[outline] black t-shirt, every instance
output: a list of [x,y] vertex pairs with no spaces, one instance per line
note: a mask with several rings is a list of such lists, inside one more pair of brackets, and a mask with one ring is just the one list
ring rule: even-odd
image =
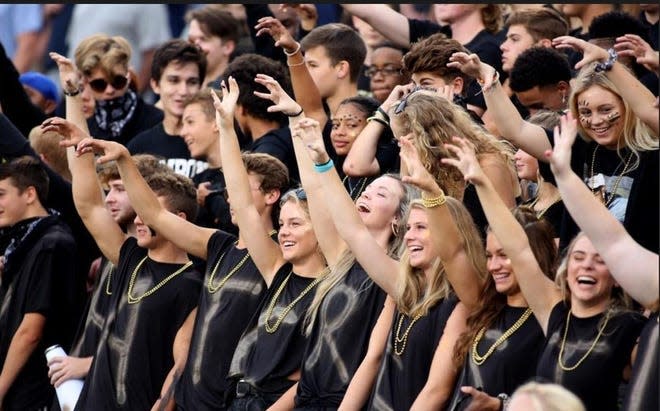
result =
[[238,235],[238,227],[232,223],[228,205],[224,197],[223,193],[226,189],[224,175],[220,168],[208,168],[203,171],[195,175],[192,179],[195,187],[204,182],[211,182],[210,190],[216,190],[208,194],[203,207],[199,207],[197,218],[195,224],[203,227],[214,228],[227,232],[236,236]]
[[[551,224],[553,228],[555,233],[555,237],[559,237],[561,229],[561,225],[564,213],[567,212],[564,205],[561,199],[552,204],[544,210],[535,210],[538,217],[547,220]],[[522,204],[528,207],[533,208],[535,198],[529,201]]]
[[349,270],[343,280],[335,285],[324,297],[317,313],[304,355],[304,362],[295,400],[297,407],[338,407],[343,398],[349,383],[367,351],[371,331],[382,309],[386,294],[368,276],[359,264],[355,263]]
[[350,196],[354,201],[358,198],[367,186],[377,178],[380,176],[358,177],[354,177],[344,176],[342,183],[346,189]]
[[298,185],[300,181],[300,177],[294,151],[292,137],[290,131],[289,126],[271,130],[257,139],[248,147],[247,151],[258,153],[267,153],[277,158],[282,161],[289,171],[289,178],[292,185]]
[[[233,381],[242,378],[263,392],[281,395],[296,382],[287,378],[301,368],[304,351],[307,341],[302,329],[305,315],[314,295],[315,287],[310,290],[286,313],[287,308],[316,279],[307,277],[302,277],[292,272],[291,263],[286,263],[278,271],[258,310],[250,321],[237,346],[230,368],[229,376]],[[269,328],[279,325],[273,333],[266,331],[266,320]],[[275,307],[270,309],[275,298]],[[279,321],[283,314],[286,314],[283,319]]]
[[[476,363],[472,353],[474,340],[470,342],[462,370],[456,383],[450,404],[449,409],[458,411],[466,408],[470,402],[470,397],[459,391],[461,386],[479,387],[487,394],[494,397],[501,393],[512,394],[516,388],[524,383],[535,375],[537,361],[542,349],[545,339],[542,329],[531,313],[518,329],[501,344],[495,348],[480,366]],[[492,325],[486,330],[477,346],[477,352],[480,356],[484,356],[499,338],[521,318],[528,308],[505,306]]]
[[[394,315],[386,349],[378,374],[375,386],[370,402],[369,409],[380,410],[409,410],[415,400],[427,381],[432,361],[447,321],[458,301],[454,296],[441,300],[429,310],[428,314],[420,318],[411,325],[412,320],[409,316],[404,316],[397,310]],[[408,330],[406,342],[395,342],[395,338],[400,341]]]
[[177,173],[191,178],[206,169],[208,165],[206,162],[193,159],[185,142],[181,136],[167,134],[161,122],[153,127],[140,133],[131,140],[127,145],[128,150],[132,155],[145,153],[155,155],[165,159],[165,163]]
[[[658,232],[660,225],[658,218],[659,203],[660,171],[658,150],[641,152],[638,167],[632,171],[628,171],[619,179],[630,153],[628,149],[622,149],[620,157],[615,150],[609,150],[599,146],[596,152],[595,162],[592,161],[594,151],[598,145],[594,142],[587,142],[578,136],[572,147],[571,168],[589,186],[600,185],[604,180],[607,188],[607,201],[611,198],[613,188],[617,188],[615,196],[608,207],[611,213],[621,221],[628,232],[638,243],[653,252],[658,252]],[[560,234],[560,248],[564,249],[579,230],[569,213],[564,212]],[[544,180],[557,185],[548,163],[539,162],[539,170]],[[554,146],[553,131],[545,130],[550,143]],[[591,172],[593,162],[593,179]]]
[[656,410],[660,409],[658,390],[660,380],[658,379],[659,367],[658,350],[660,345],[659,336],[658,312],[654,312],[647,321],[640,335],[635,361],[633,365],[632,377],[628,385],[628,390],[624,402],[623,410],[627,411],[650,410]]
[[[147,257],[147,250],[138,246],[136,238],[128,238],[121,247],[118,266],[111,279],[112,293],[112,306],[88,375],[75,410],[146,410],[151,408],[159,396],[166,377],[174,364],[172,349],[176,334],[189,314],[197,304],[200,288],[199,274],[189,267],[170,279],[166,279],[185,265],[156,262]],[[133,304],[127,302],[130,284],[134,284],[131,296],[143,299]],[[151,289],[155,291],[146,296]]]
[[91,116],[87,121],[88,126],[91,136],[95,138],[106,140],[116,141],[124,145],[126,145],[136,136],[142,132],[162,123],[164,115],[163,111],[150,104],[145,103],[142,98],[138,97],[136,109],[133,115],[123,128],[118,137],[113,137],[110,130],[104,130],[100,129],[96,121],[95,116]]
[[104,327],[107,316],[109,311],[112,292],[112,286],[111,282],[115,268],[113,264],[103,256],[98,271],[99,272],[94,289],[88,301],[86,309],[87,314],[84,323],[81,322],[73,347],[69,355],[82,358],[87,357],[94,356],[97,348],[100,336]]
[[[553,308],[548,322],[547,341],[538,363],[537,376],[565,387],[581,399],[588,411],[599,411],[618,410],[617,398],[624,368],[629,364],[631,352],[644,324],[642,315],[632,312],[623,312],[612,315],[607,322],[606,327],[592,351],[587,355],[602,326],[605,313],[585,318],[578,318],[571,314],[568,330],[564,341],[569,310],[565,303],[560,302]],[[564,345],[562,363],[567,367],[572,367],[582,361],[576,369],[569,371],[563,370],[558,361],[560,351]]]
[[200,295],[198,309],[186,365],[175,391],[175,399],[179,408],[186,410],[213,410],[224,407],[225,394],[228,384],[226,378],[234,351],[242,334],[263,298],[267,289],[265,282],[248,253],[248,249],[238,249],[235,245],[236,238],[222,231],[218,231],[211,236],[208,245],[208,264]]
[[[40,220],[7,258],[4,270],[0,279],[0,367],[4,366],[11,342],[25,315],[33,313],[41,314],[46,320],[41,338],[18,374],[5,396],[2,406],[5,411],[31,410],[50,405],[54,395],[54,390],[48,378],[44,350],[51,345],[58,344],[67,352],[70,348],[80,316],[79,310],[83,305],[76,302],[78,285],[75,276],[75,244],[70,231],[54,214]],[[37,219],[29,219],[14,225],[34,223]]]

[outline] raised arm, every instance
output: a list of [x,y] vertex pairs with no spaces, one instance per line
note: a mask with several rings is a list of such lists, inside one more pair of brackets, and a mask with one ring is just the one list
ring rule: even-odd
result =
[[331,205],[328,209],[338,233],[348,245],[359,263],[373,280],[387,293],[396,298],[396,286],[398,267],[398,262],[387,255],[386,251],[377,243],[360,217],[351,197],[343,185],[335,167],[325,165],[331,165],[331,160],[325,149],[321,133],[303,133],[304,143],[305,148],[313,163],[318,166],[318,176],[326,201],[331,201]]
[[605,262],[612,275],[620,286],[633,298],[646,307],[650,307],[657,301],[659,293],[659,256],[638,244],[628,233],[623,226],[593,195],[581,180],[570,168],[571,147],[575,139],[576,122],[570,114],[561,118],[561,129],[555,127],[555,150],[546,152],[564,205],[576,223],[592,242]]
[[287,57],[287,65],[289,69],[294,95],[297,101],[304,110],[307,116],[318,121],[322,128],[328,120],[323,107],[323,102],[319,90],[309,72],[302,52],[300,43],[296,42],[280,21],[273,17],[265,17],[260,19],[258,24],[254,27],[258,30],[257,37],[268,33],[275,41],[275,46],[282,47]]
[[306,193],[312,222],[321,250],[329,266],[335,265],[341,254],[347,247],[335,228],[327,208],[327,202],[323,196],[317,173],[314,171],[313,164],[305,150],[301,133],[320,133],[318,121],[304,117],[301,106],[286,93],[278,82],[270,76],[258,74],[255,81],[268,89],[269,93],[255,92],[255,96],[269,100],[274,104],[267,109],[272,112],[283,112],[289,119],[295,155],[300,175],[302,185]]
[[[445,198],[444,193],[433,177],[422,164],[417,151],[412,142],[412,134],[400,138],[400,151],[401,159],[408,169],[409,175],[403,177],[403,181],[416,186],[422,191],[422,198],[428,203],[427,212],[431,236],[438,256],[442,262],[448,279],[461,302],[471,309],[476,308],[479,303],[479,295],[481,291],[483,274],[471,262],[466,250],[466,244],[455,223],[448,207],[443,205]],[[485,266],[481,269],[485,272]]]
[[524,121],[499,82],[499,75],[495,69],[487,64],[482,62],[476,54],[468,54],[461,52],[452,54],[446,66],[457,68],[476,79],[481,85],[488,111],[503,138],[540,160],[545,161],[544,152],[551,147],[544,130],[540,126]]
[[340,4],[344,10],[366,22],[391,42],[398,46],[406,48],[410,46],[410,35],[408,18],[385,4]]
[[448,144],[444,145],[458,158],[443,158],[441,163],[457,167],[463,174],[466,181],[470,181],[475,186],[490,228],[499,241],[505,253],[511,261],[518,282],[525,298],[545,333],[547,329],[550,313],[555,304],[561,300],[561,295],[554,282],[544,275],[532,251],[526,234],[524,230],[498,195],[489,179],[479,165],[474,152],[474,146],[466,139],[454,137],[456,145]]
[[[609,70],[604,70],[605,74],[616,86],[622,99],[628,102],[633,112],[646,124],[651,127],[657,138],[660,128],[660,122],[658,109],[652,106],[656,96],[645,86],[621,63],[616,60]],[[575,37],[567,36],[561,36],[553,39],[553,46],[559,49],[574,49],[582,52],[583,58],[575,65],[575,69],[580,69],[594,62],[604,64],[609,61],[612,62],[611,57],[608,51],[596,45]],[[625,37],[618,43],[620,49],[626,47],[628,42]]]
[[405,85],[396,85],[388,97],[381,105],[378,110],[371,118],[355,140],[344,161],[343,166],[343,170],[347,175],[356,177],[376,175],[382,173],[382,171],[376,157],[377,148],[380,137],[389,125],[389,115],[387,114],[392,104],[411,92],[414,87],[414,83],[410,83]]
[[380,364],[387,345],[387,340],[396,308],[396,305],[392,297],[387,296],[384,306],[372,330],[370,338],[367,352],[360,365],[354,374],[338,409],[338,411],[358,411],[363,410],[368,399],[376,380]]
[[[212,93],[216,110],[216,121],[218,125],[220,138],[221,158],[226,184],[226,189],[229,195],[231,209],[235,213],[239,228],[244,239],[252,259],[269,287],[272,282],[275,273],[285,263],[278,245],[271,240],[266,229],[261,222],[261,218],[253,201],[248,175],[242,160],[238,139],[234,127],[234,114],[239,93],[238,85],[234,77],[228,77],[229,88],[224,80],[221,85],[222,100],[214,93]],[[264,195],[273,195],[271,192]]]

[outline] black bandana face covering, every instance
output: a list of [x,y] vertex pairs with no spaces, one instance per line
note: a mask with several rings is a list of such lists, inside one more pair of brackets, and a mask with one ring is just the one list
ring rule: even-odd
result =
[[105,130],[110,130],[113,137],[118,137],[121,133],[124,127],[132,117],[135,111],[137,104],[137,95],[134,91],[128,90],[124,95],[110,100],[97,100],[94,111],[95,119],[100,129]]

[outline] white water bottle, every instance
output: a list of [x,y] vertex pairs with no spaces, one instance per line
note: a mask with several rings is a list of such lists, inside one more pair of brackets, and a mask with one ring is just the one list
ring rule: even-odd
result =
[[[56,393],[61,411],[73,411],[83,387],[84,380],[80,379],[69,379],[56,388]],[[59,357],[67,357],[66,353],[60,345],[53,345],[45,350],[46,361],[49,362],[52,358]]]

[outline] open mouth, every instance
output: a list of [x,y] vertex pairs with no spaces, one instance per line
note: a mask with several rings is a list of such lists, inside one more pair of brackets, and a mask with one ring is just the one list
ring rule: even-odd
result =
[[293,247],[296,243],[292,241],[283,241],[282,243],[282,247],[285,249],[287,249]]
[[358,212],[363,213],[370,213],[370,208],[363,203],[359,203],[358,202],[357,207]]
[[495,282],[503,281],[504,280],[508,278],[510,274],[507,272],[505,273],[496,273],[492,274],[492,276]]
[[608,125],[608,126],[601,127],[595,128],[597,127],[592,127],[591,130],[595,133],[601,135],[606,134],[608,130],[612,127]]
[[592,277],[588,276],[578,276],[577,279],[577,283],[579,284],[590,285],[594,285],[596,284],[596,280]]

